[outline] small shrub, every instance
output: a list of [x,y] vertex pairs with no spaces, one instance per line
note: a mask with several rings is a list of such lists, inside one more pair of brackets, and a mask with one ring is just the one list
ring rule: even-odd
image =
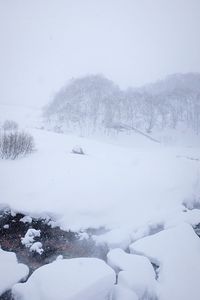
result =
[[17,132],[19,131],[10,132],[4,131],[0,136],[0,157],[4,159],[16,159],[16,158],[24,156],[34,151],[34,142],[33,137],[29,134],[25,132]]
[[7,120],[3,123],[2,127],[4,131],[11,130],[17,130],[18,129],[18,125],[17,122],[16,122],[12,120]]

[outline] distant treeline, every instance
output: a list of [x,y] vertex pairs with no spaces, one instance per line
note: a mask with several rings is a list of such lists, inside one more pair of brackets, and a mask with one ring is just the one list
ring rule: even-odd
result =
[[175,129],[180,125],[193,130],[196,134],[200,134],[200,74],[192,73],[187,74],[178,74],[169,76],[165,80],[137,89],[130,88],[126,90],[122,90],[115,84],[111,81],[100,75],[93,75],[71,80],[67,85],[57,92],[50,104],[44,110],[44,116],[49,125],[58,131],[75,130],[85,131],[89,133],[101,130],[107,132],[113,129],[119,131],[134,128],[144,130],[149,133],[155,129],[173,128]]

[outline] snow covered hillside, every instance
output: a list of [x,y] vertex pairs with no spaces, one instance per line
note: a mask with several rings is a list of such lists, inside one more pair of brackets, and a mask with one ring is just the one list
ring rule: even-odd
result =
[[[156,275],[149,275],[150,280],[145,287],[138,276],[132,283],[131,279],[134,271],[141,267],[141,279],[145,268],[146,261],[130,258],[133,262],[132,271],[123,264],[124,258],[121,252],[115,257],[109,256],[111,268],[117,266],[121,272],[119,285],[113,289],[113,300],[141,299],[167,299],[165,295],[170,295],[170,299],[178,299],[174,295],[183,295],[178,292],[171,296],[171,291],[173,286],[171,281],[164,278],[168,272],[174,272],[173,265],[177,263],[175,258],[169,262],[174,252],[166,260],[164,250],[160,252],[159,231],[165,235],[160,240],[166,238],[170,243],[169,247],[173,247],[173,241],[167,236],[175,230],[175,241],[179,232],[183,244],[191,240],[195,234],[192,228],[200,223],[200,211],[197,209],[200,203],[200,151],[196,144],[192,147],[180,146],[167,146],[162,143],[156,143],[137,133],[129,135],[123,134],[116,137],[87,138],[69,134],[56,133],[40,129],[36,125],[37,121],[31,120],[32,115],[25,114],[21,117],[21,127],[25,128],[34,138],[37,151],[25,157],[15,160],[0,160],[0,175],[1,207],[10,207],[13,212],[19,212],[32,217],[49,217],[64,230],[82,231],[91,228],[105,228],[104,233],[92,237],[97,244],[106,244],[109,249],[121,248],[126,251],[130,245],[132,255],[145,255],[151,262],[162,266],[157,275],[161,282],[157,282]],[[37,281],[41,283],[44,295],[42,299],[49,299],[45,287],[52,277],[37,277],[38,271],[26,284],[16,285],[13,290],[19,299],[27,299],[27,292]],[[110,295],[114,284],[112,270],[108,270],[110,283],[103,277],[97,278],[98,283],[101,279],[106,288],[99,299],[103,300]],[[4,108],[1,120],[10,119],[10,111]],[[145,240],[149,234],[155,249],[148,248],[148,240]],[[195,257],[200,257],[196,250],[199,246],[198,238],[194,243]],[[91,288],[92,293],[86,294],[84,285],[82,295],[90,295],[91,299],[96,296]],[[85,154],[78,154],[71,150],[81,148]],[[200,275],[199,266],[195,272],[191,271],[191,276]],[[79,300],[81,296],[71,296],[65,299]],[[186,228],[187,237],[183,233],[175,228]],[[40,274],[48,274],[48,265],[46,269],[42,269]],[[181,262],[184,263],[188,251],[185,251]],[[183,283],[188,280],[188,276],[182,274]],[[17,120],[15,111],[11,118]],[[188,223],[187,227],[181,227],[183,223]],[[51,265],[49,270],[53,269],[57,265]],[[93,278],[92,272],[88,277]]]
[[[194,194],[198,179],[199,163],[195,160],[189,160],[190,156],[199,159],[198,149],[165,147],[147,140],[143,137],[146,143],[145,147],[139,147],[137,139],[137,147],[132,146],[128,147],[95,141],[91,139],[49,132],[44,130],[28,129],[34,137],[37,151],[26,158],[14,161],[1,161],[0,175],[1,179],[0,186],[2,202],[10,205],[13,210],[26,212],[32,215],[47,214],[53,215],[62,227],[75,229],[104,226],[111,228],[122,227],[129,227],[134,228],[149,222],[163,222],[170,217],[174,217],[184,209],[183,204],[194,201]],[[77,155],[71,152],[75,145],[81,145],[86,155]]]

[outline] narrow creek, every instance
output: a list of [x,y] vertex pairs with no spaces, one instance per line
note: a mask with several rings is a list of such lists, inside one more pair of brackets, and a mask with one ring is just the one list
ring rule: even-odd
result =
[[[108,251],[107,247],[103,246],[97,246],[91,237],[91,233],[95,233],[95,230],[88,230],[87,238],[81,238],[80,234],[76,232],[62,230],[58,227],[52,227],[46,219],[32,219],[32,223],[24,222],[20,220],[26,216],[19,213],[14,215],[9,211],[5,211],[0,213],[0,245],[3,250],[13,252],[17,255],[18,262],[26,264],[29,268],[30,271],[29,276],[38,268],[55,260],[60,254],[64,258],[89,257],[93,257],[100,258],[106,261],[106,255]],[[42,243],[42,247],[44,251],[41,255],[36,252],[30,252],[29,248],[22,244],[21,240],[29,229],[33,229],[40,230],[40,236],[33,239]],[[11,292],[9,291],[0,296],[0,300],[8,300],[12,299]]]

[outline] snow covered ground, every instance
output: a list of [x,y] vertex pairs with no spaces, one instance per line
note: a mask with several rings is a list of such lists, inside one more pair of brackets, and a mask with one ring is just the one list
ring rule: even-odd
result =
[[0,249],[0,296],[6,291],[11,288],[14,284],[23,279],[26,279],[29,273],[29,270],[27,266],[23,264],[19,264],[16,257],[15,253],[7,252]]
[[[159,269],[160,287],[152,287],[161,299],[185,299],[181,290],[176,293],[172,289],[181,289],[182,284],[176,284],[180,277],[184,285],[190,278],[182,273],[182,268],[185,262],[190,270],[191,281],[200,275],[200,267],[195,265],[195,261],[200,258],[200,254],[197,250],[199,246],[198,239],[190,225],[183,225],[187,223],[193,225],[200,223],[200,210],[190,208],[198,207],[200,199],[200,152],[196,142],[192,147],[191,140],[187,144],[187,136],[184,145],[170,145],[155,143],[137,134],[125,135],[121,138],[106,137],[104,140],[81,137],[70,134],[59,134],[35,128],[37,121],[33,122],[27,113],[22,114],[17,118],[21,119],[20,125],[28,130],[34,137],[37,150],[32,155],[13,161],[0,160],[0,179],[1,203],[6,205],[16,212],[21,212],[32,217],[49,216],[63,229],[80,230],[91,228],[105,227],[108,232],[94,237],[97,243],[106,243],[110,249],[120,248],[125,250],[132,244],[131,251],[141,254],[158,263],[160,267]],[[122,284],[118,285],[113,293],[114,300],[142,299],[142,294],[138,277],[135,282],[128,280],[132,273],[144,270],[144,262],[139,262],[130,257],[133,264],[132,271],[123,266],[130,259],[119,255],[120,263],[114,265],[119,267],[121,274],[119,278]],[[85,155],[73,154],[72,148],[81,146]],[[1,121],[11,118],[4,106],[4,113],[1,113]],[[176,264],[176,258],[188,242],[187,246]],[[148,239],[153,246],[152,251],[145,239]],[[13,108],[12,119],[17,120],[15,112]],[[151,275],[151,282],[155,282],[155,278]],[[193,273],[191,265],[195,267]],[[189,251],[190,244],[193,250]],[[196,289],[198,296],[200,291]],[[198,299],[197,296],[190,299]],[[170,273],[174,273],[172,278]],[[169,253],[166,249],[170,249]]]
[[176,300],[178,299],[185,300],[191,299],[198,300],[200,295],[199,277],[200,273],[200,240],[190,225],[184,223],[180,225],[163,231],[151,236],[149,236],[137,241],[130,246],[131,253],[144,255],[159,266],[158,273],[158,295],[160,300],[169,300],[167,299]]
[[[199,149],[164,147],[155,143],[155,147],[150,140],[150,147],[124,147],[96,141],[71,135],[58,134],[42,130],[28,129],[35,139],[37,151],[31,155],[15,161],[0,161],[0,180],[1,201],[9,205],[14,210],[33,215],[48,214],[55,217],[62,227],[77,230],[83,228],[104,226],[110,228],[121,228],[128,227],[132,230],[148,223],[154,222],[158,223],[167,221],[171,217],[175,217],[183,211],[183,202],[189,203],[194,200],[198,187],[199,161],[191,160],[186,157],[199,158]],[[79,155],[72,153],[73,145],[81,145],[86,155]]]

